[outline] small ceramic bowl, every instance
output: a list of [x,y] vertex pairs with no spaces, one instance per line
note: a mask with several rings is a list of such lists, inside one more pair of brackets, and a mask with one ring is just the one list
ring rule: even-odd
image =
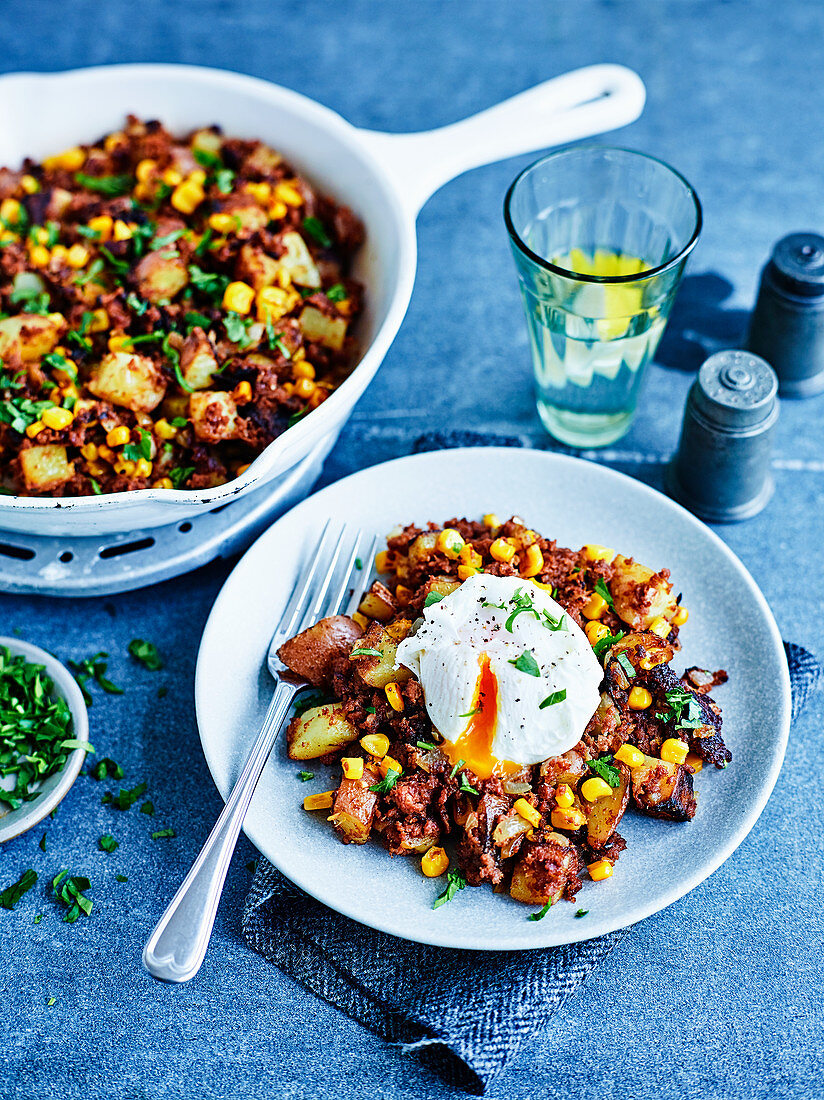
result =
[[[87,754],[84,749],[79,748],[72,751],[62,768],[47,778],[42,784],[36,797],[18,808],[3,814],[0,809],[0,844],[13,839],[41,822],[65,797],[80,772]],[[73,723],[71,738],[88,743],[88,718],[87,709],[80,689],[69,670],[52,655],[39,647],[23,642],[18,639],[0,636],[0,647],[6,647],[12,654],[23,656],[27,662],[42,665],[53,682],[57,693],[64,698],[72,713]]]

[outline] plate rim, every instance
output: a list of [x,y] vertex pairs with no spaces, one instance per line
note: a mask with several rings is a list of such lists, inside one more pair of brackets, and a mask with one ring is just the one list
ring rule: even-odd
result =
[[367,919],[347,905],[337,903],[323,890],[317,890],[304,878],[300,880],[285,872],[256,839],[254,828],[243,830],[248,838],[288,881],[315,900],[359,924],[405,940],[433,946],[476,951],[510,951],[537,950],[586,941],[605,934],[627,928],[671,906],[706,880],[737,850],[755,826],[775,786],[784,761],[791,724],[791,686],[783,641],[770,605],[746,566],[718,534],[678,503],[650,485],[601,463],[549,450],[496,446],[449,448],[407,455],[360,469],[315,492],[278,518],[243,554],[221,586],[207,618],[198,650],[194,686],[196,719],[201,747],[209,772],[223,801],[229,796],[216,779],[203,731],[201,695],[204,679],[204,656],[216,626],[218,611],[235,578],[259,544],[272,537],[276,528],[296,511],[317,505],[318,498],[332,498],[345,486],[380,469],[390,471],[400,465],[423,465],[434,460],[449,461],[472,456],[479,462],[518,458],[538,464],[558,465],[574,470],[584,467],[597,470],[599,477],[633,489],[678,513],[704,538],[708,538],[739,574],[752,595],[766,625],[780,667],[780,716],[771,763],[757,798],[720,849],[651,904],[644,904],[643,896],[616,925],[606,919],[593,929],[581,928],[560,938],[551,936],[551,925],[547,926],[548,936],[536,942],[515,945],[473,944],[453,934],[442,934],[424,929],[412,937],[398,931],[392,920]]

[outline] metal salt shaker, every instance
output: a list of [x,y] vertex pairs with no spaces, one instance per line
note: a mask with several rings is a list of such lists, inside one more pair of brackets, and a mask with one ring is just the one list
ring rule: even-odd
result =
[[824,237],[809,231],[789,234],[777,243],[762,273],[757,302],[751,319],[747,345],[748,349],[767,360],[778,374],[780,396],[809,397],[824,391]]
[[766,504],[775,488],[769,467],[773,429],[778,417],[778,380],[768,362],[746,351],[726,350],[712,355],[703,364],[687,398],[679,446],[667,472],[667,492],[702,519],[712,522],[734,522],[755,516]]

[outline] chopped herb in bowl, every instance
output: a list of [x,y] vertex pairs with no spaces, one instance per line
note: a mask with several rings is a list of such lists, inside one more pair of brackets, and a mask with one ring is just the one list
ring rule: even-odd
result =
[[88,719],[80,689],[67,669],[49,653],[16,639],[0,638],[0,844],[20,834],[36,824],[53,811],[72,785],[84,762],[86,753],[95,751],[88,741]]

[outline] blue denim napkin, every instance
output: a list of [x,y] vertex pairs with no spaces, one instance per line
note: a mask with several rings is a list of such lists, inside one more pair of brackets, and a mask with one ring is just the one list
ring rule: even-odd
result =
[[[326,908],[289,883],[267,860],[260,860],[244,910],[241,929],[247,944],[301,984],[387,1040],[420,1057],[455,1086],[480,1096],[530,1039],[576,991],[591,971],[628,935],[628,928],[582,943],[538,951],[492,953],[444,949],[402,941],[359,924]],[[821,679],[822,667],[806,649],[785,641],[792,686],[792,718],[796,718]],[[415,452],[461,446],[486,445],[521,445],[516,437],[495,437],[469,432],[430,433],[416,442]]]

